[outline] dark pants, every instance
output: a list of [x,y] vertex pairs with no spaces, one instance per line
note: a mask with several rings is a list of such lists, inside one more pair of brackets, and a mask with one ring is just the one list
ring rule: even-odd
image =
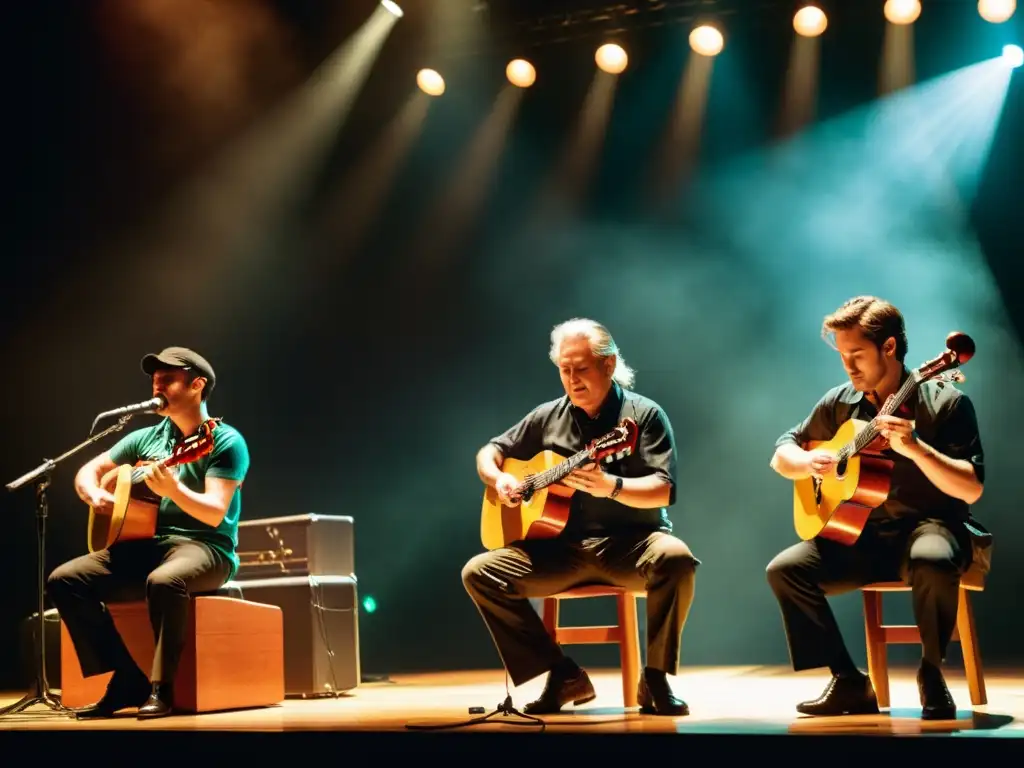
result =
[[647,591],[647,666],[674,675],[677,669],[681,633],[693,601],[696,560],[684,542],[664,532],[609,538],[597,538],[574,541],[559,539],[527,541],[478,555],[466,564],[461,575],[466,588],[482,615],[510,677],[516,686],[550,670],[564,658],[561,650],[548,633],[528,598],[546,597],[581,584],[600,583]]
[[56,568],[48,578],[47,593],[67,628],[76,649],[84,677],[119,670],[132,671],[134,663],[104,604],[146,600],[155,640],[155,654],[149,677],[152,682],[173,683],[185,639],[191,592],[215,591],[227,580],[231,564],[223,555],[205,544],[180,537],[162,537],[157,539],[133,541],[116,544],[109,549],[75,558]]
[[962,524],[947,524],[937,520],[883,526],[869,522],[859,540],[851,547],[821,538],[796,544],[777,555],[766,568],[768,581],[780,604],[792,665],[796,671],[827,666],[834,668],[849,666],[849,656],[826,597],[851,591],[869,583],[904,580],[911,586],[914,614],[922,639],[923,658],[938,667],[944,658],[957,619],[959,576],[970,565],[971,547],[969,534]]

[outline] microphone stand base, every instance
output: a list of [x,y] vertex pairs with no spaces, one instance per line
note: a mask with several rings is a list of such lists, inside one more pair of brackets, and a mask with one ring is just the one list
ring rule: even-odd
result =
[[17,702],[0,709],[0,717],[19,714],[35,714],[24,711],[34,706],[41,704],[55,714],[73,715],[73,711],[63,705],[58,695],[48,690],[41,692],[37,685],[33,685],[27,694]]
[[35,478],[36,494],[37,541],[37,593],[36,638],[35,678],[27,694],[15,704],[0,709],[0,717],[22,713],[30,707],[40,704],[57,713],[70,714],[71,710],[63,706],[59,696],[50,691],[46,676],[44,596],[46,579],[45,574],[45,554],[46,520],[48,516],[48,506],[47,491],[51,481],[52,467],[49,467]]
[[41,704],[58,714],[74,714],[71,709],[64,707],[59,696],[51,692],[46,677],[45,629],[46,543],[46,523],[48,515],[48,491],[55,468],[64,460],[109,434],[122,429],[131,416],[126,414],[115,424],[88,439],[54,459],[46,459],[38,467],[6,485],[8,491],[15,491],[30,483],[34,484],[35,498],[37,553],[36,573],[37,585],[37,610],[35,626],[35,679],[28,692],[21,700],[0,710],[0,717],[22,713],[30,707]]

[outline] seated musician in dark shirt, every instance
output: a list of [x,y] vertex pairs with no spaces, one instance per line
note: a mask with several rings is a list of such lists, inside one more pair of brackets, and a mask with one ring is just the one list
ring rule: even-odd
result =
[[925,381],[894,415],[878,415],[889,397],[899,390],[910,374],[903,361],[908,349],[903,317],[895,306],[871,296],[852,298],[824,321],[822,332],[839,352],[850,382],[828,390],[804,421],[780,437],[770,466],[783,477],[794,480],[835,472],[836,457],[823,449],[804,450],[809,441],[829,441],[847,419],[874,420],[888,446],[882,453],[893,462],[888,500],[872,510],[860,538],[851,546],[822,536],[793,545],[775,557],[767,567],[767,578],[779,602],[794,670],[828,667],[833,676],[820,698],[797,705],[798,712],[810,715],[866,714],[879,712],[871,680],[857,669],[845,646],[825,596],[851,591],[868,583],[904,580],[911,586],[914,614],[922,639],[922,658],[917,678],[924,719],[950,719],[957,713],[940,669],[956,622],[960,576],[973,563],[969,507],[982,496],[984,476],[983,451],[971,399],[945,381]]
[[567,527],[556,538],[519,541],[472,558],[463,569],[463,582],[483,617],[513,683],[518,686],[545,672],[549,674],[541,697],[523,708],[527,714],[555,713],[569,701],[580,705],[596,697],[589,677],[551,638],[528,598],[545,597],[584,583],[600,583],[647,591],[647,660],[637,686],[641,710],[650,714],[686,715],[688,705],[674,696],[666,676],[677,672],[681,633],[692,602],[697,561],[684,542],[671,535],[672,526],[665,508],[675,502],[676,457],[672,428],[664,411],[654,402],[631,391],[634,376],[606,328],[593,321],[575,319],[557,326],[551,334],[550,358],[558,368],[566,395],[538,406],[515,425],[483,447],[477,455],[477,470],[484,483],[494,489],[504,505],[515,506],[519,479],[501,470],[505,458],[526,460],[547,449],[567,457],[585,448],[589,442],[614,429],[621,419],[632,418],[640,428],[634,452],[609,464],[587,464],[560,481],[573,490]]

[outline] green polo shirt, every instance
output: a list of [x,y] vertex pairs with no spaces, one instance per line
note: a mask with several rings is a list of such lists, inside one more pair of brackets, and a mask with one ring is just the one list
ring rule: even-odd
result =
[[[246,442],[240,432],[221,420],[213,431],[214,443],[213,451],[196,461],[176,466],[178,477],[184,486],[198,493],[205,492],[205,478],[214,477],[239,481],[224,518],[216,528],[206,525],[188,514],[168,498],[161,498],[157,523],[157,536],[183,536],[206,543],[225,555],[232,563],[229,579],[234,576],[239,566],[239,561],[236,551],[238,539],[238,525],[241,509],[241,484],[249,468],[250,458]],[[133,431],[126,435],[110,449],[109,455],[114,464],[135,464],[141,461],[157,461],[169,456],[184,436],[168,417],[153,426]]]

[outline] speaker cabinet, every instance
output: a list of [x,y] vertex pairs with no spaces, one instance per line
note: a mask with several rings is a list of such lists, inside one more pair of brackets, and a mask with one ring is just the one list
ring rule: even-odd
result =
[[232,581],[229,585],[239,590],[245,600],[279,606],[284,611],[285,693],[287,697],[314,697],[352,690],[358,686],[361,678],[359,650],[357,581],[353,575],[308,575]]

